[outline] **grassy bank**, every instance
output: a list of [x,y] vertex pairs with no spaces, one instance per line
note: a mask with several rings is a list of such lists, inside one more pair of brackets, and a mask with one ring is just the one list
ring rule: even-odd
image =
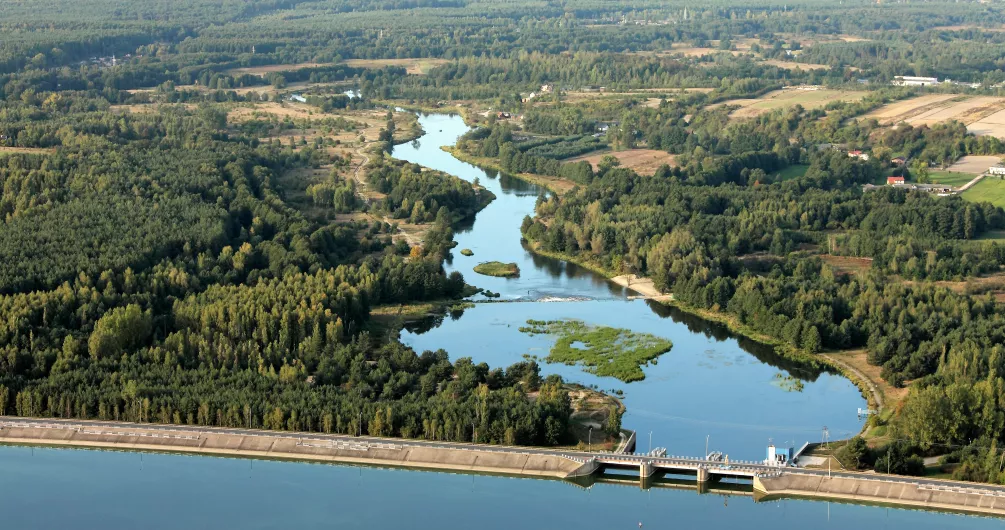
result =
[[455,146],[441,146],[442,150],[449,153],[456,158],[462,161],[484,168],[508,174],[525,181],[548,189],[557,195],[561,195],[576,187],[578,184],[568,180],[555,177],[551,177],[527,173],[512,173],[504,171],[496,159],[484,157],[478,157],[470,155]]
[[[734,316],[724,312],[695,307],[674,299],[662,299],[657,302],[670,306],[701,318],[724,326],[734,333],[763,344],[773,347],[776,353],[788,359],[816,368],[826,368],[839,373],[856,385],[869,404],[870,408],[881,409],[889,404],[885,403],[878,389],[882,386],[849,365],[825,354],[813,354],[758,331],[742,323]],[[544,251],[536,241],[528,241],[528,248],[536,254],[566,261],[601,274],[610,279],[619,274],[593,262],[563,253]],[[862,433],[868,432],[865,426]]]
[[435,114],[458,115],[463,119],[466,124],[471,125],[477,123],[470,118],[470,110],[465,106],[455,107],[434,107],[391,101],[386,101],[382,100],[381,103],[387,104],[391,108],[397,107],[407,111],[424,114]]

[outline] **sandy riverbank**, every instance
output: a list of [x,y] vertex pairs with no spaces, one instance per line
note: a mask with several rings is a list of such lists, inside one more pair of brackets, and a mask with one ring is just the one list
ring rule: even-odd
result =
[[665,294],[656,289],[652,280],[648,278],[634,275],[620,275],[609,278],[611,281],[626,288],[636,292],[646,298],[659,301],[672,300],[672,294]]

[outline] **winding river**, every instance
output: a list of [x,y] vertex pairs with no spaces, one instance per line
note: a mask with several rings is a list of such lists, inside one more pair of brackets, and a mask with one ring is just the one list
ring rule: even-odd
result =
[[[392,155],[472,181],[476,179],[498,197],[468,225],[456,229],[457,250],[468,247],[475,254],[467,258],[456,251],[446,268],[462,272],[470,283],[501,294],[501,299],[515,302],[478,304],[458,318],[429,319],[412,326],[401,339],[419,351],[443,348],[454,358],[466,356],[493,366],[508,366],[527,355],[546,357],[554,339],[546,335],[531,336],[517,331],[528,319],[549,320],[570,318],[669,338],[675,346],[645,370],[646,380],[629,384],[587,373],[577,367],[542,363],[543,373],[558,373],[567,380],[623,392],[627,411],[622,425],[638,432],[638,450],[647,452],[651,435],[653,447],[666,447],[671,454],[702,455],[708,440],[710,450],[719,450],[735,458],[762,460],[769,441],[801,445],[807,441],[821,441],[825,425],[832,439],[849,437],[862,429],[857,408],[868,408],[857,387],[840,375],[806,369],[776,356],[771,348],[735,336],[722,327],[652,301],[631,299],[622,287],[593,272],[570,263],[533,254],[521,245],[520,225],[525,215],[533,215],[536,199],[543,190],[535,185],[462,162],[439,147],[453,144],[468,128],[458,115],[432,115],[419,118],[426,134],[417,141],[395,147]],[[521,272],[519,278],[510,279],[481,276],[471,269],[481,261],[517,262]],[[794,377],[802,383],[801,391],[795,391]]]
[[[164,529],[273,528],[325,529],[472,528],[484,529],[545,528],[616,529],[651,528],[729,528],[785,530],[819,526],[896,529],[1001,528],[1001,520],[881,507],[799,500],[754,503],[750,496],[663,487],[640,490],[635,476],[621,484],[599,482],[587,488],[570,482],[303,463],[83,450],[0,447],[0,507],[4,528]],[[528,354],[545,356],[551,343],[547,336],[529,337],[516,330],[528,319],[572,318],[661,335],[674,341],[674,348],[645,370],[646,380],[630,384],[592,376],[572,366],[542,364],[544,371],[606,390],[622,390],[628,410],[623,424],[639,432],[639,448],[646,450],[650,431],[653,445],[667,447],[671,453],[699,455],[706,443],[737,458],[761,459],[768,440],[800,442],[819,439],[825,424],[834,438],[850,435],[862,427],[855,410],[866,404],[856,388],[842,377],[792,366],[763,347],[733,336],[722,328],[656,304],[627,299],[625,291],[603,278],[564,262],[535,256],[520,246],[519,227],[541,190],[524,182],[466,165],[440,150],[468,129],[458,116],[433,115],[420,120],[427,134],[414,143],[396,147],[394,156],[480,182],[498,196],[471,225],[457,230],[458,247],[475,251],[470,259],[458,255],[446,267],[463,272],[469,281],[519,303],[478,304],[458,318],[432,319],[415,324],[401,339],[418,349],[445,349],[453,358],[468,356],[495,366],[506,366]],[[516,261],[522,270],[520,278],[510,280],[477,276],[470,268],[484,260]],[[777,374],[801,379],[803,391],[791,391],[776,383]]]

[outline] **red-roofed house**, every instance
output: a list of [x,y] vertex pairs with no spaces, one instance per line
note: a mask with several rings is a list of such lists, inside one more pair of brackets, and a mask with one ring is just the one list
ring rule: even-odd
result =
[[887,185],[905,185],[905,180],[903,176],[891,176],[887,178]]

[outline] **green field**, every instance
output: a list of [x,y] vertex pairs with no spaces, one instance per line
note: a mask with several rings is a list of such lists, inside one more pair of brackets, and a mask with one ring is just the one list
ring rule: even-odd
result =
[[812,90],[799,90],[788,89],[784,90],[775,90],[767,93],[756,99],[743,99],[727,101],[726,104],[741,106],[729,115],[734,118],[748,118],[757,116],[775,109],[790,107],[798,104],[806,109],[813,109],[823,107],[829,103],[836,101],[856,101],[865,96],[867,92],[828,89]]
[[809,167],[808,165],[800,164],[795,164],[787,167],[778,172],[777,172],[772,175],[773,180],[784,181],[795,179],[801,177],[805,174]]
[[975,239],[975,241],[994,242],[1001,243],[1005,243],[1005,230],[991,230],[983,233]]
[[969,173],[942,171],[933,171],[929,173],[929,179],[931,183],[948,185],[956,187],[961,187],[976,177],[976,175]]
[[1005,207],[1005,180],[993,177],[986,177],[961,195],[965,199],[974,202],[990,202],[995,205]]

